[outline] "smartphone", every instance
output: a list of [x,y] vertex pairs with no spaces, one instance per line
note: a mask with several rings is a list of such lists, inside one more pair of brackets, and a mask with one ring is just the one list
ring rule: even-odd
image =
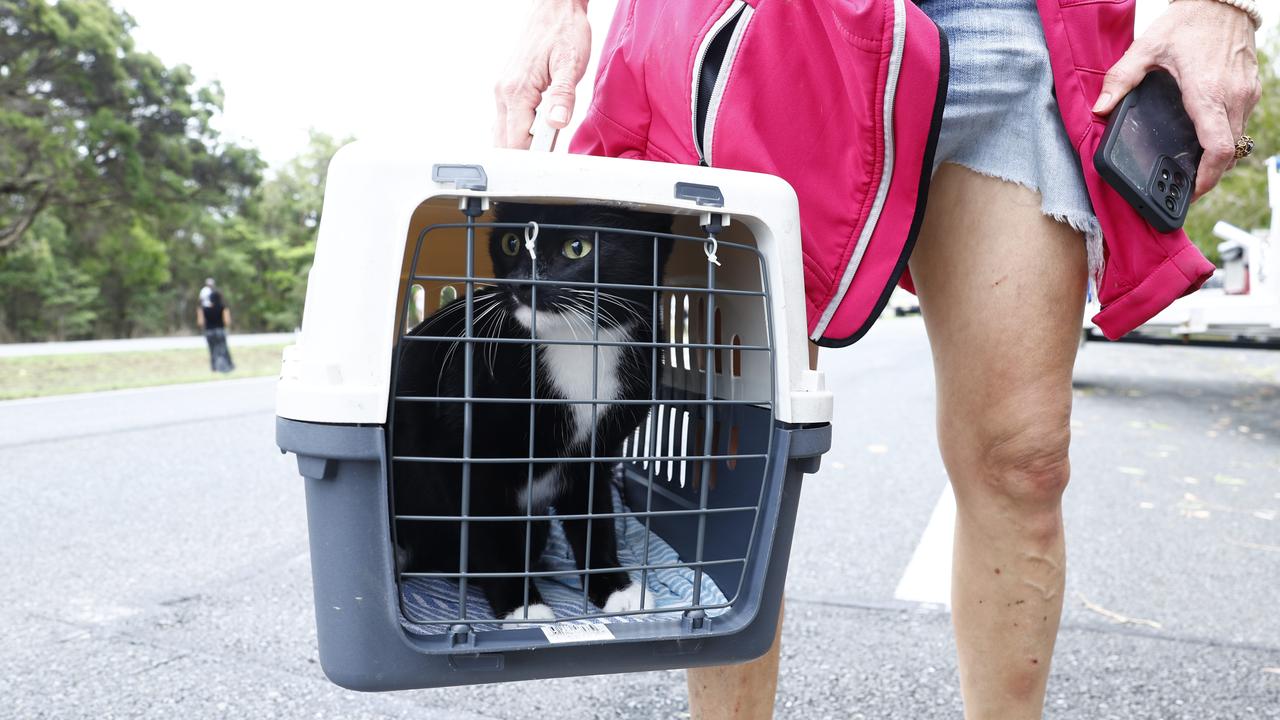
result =
[[1094,157],[1095,166],[1102,177],[1154,227],[1161,232],[1172,232],[1184,224],[1196,183],[1196,173],[1203,151],[1196,135],[1195,128],[1182,103],[1180,87],[1169,73],[1159,70],[1149,73],[1139,85],[1127,95],[1110,116],[1101,142]]

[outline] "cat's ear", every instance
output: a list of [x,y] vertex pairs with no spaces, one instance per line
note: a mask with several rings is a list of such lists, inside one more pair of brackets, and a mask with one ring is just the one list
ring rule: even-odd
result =
[[618,219],[616,226],[652,232],[670,233],[672,225],[672,216],[668,214],[629,210],[615,210],[612,214]]
[[644,213],[648,218],[646,228],[654,232],[665,233],[671,233],[673,225],[673,219],[671,215],[663,213]]
[[[664,267],[669,258],[674,248],[674,239],[667,237],[657,238],[658,246],[659,264]],[[670,228],[664,231],[655,231],[658,232],[669,232]]]
[[603,206],[588,206],[585,210],[584,215],[589,224],[605,227],[669,233],[671,226],[671,216],[664,214],[622,209]]
[[513,218],[518,212],[516,204],[503,201],[493,204],[494,222],[514,222]]
[[532,220],[540,220],[540,206],[506,201],[494,204],[494,221],[502,223],[526,223]]

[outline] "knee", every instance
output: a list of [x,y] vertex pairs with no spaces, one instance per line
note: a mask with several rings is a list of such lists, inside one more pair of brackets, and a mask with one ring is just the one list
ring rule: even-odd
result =
[[1035,421],[986,433],[979,443],[979,460],[978,477],[983,490],[1000,498],[1005,506],[1026,511],[1049,510],[1056,512],[1070,476],[1069,449],[1070,433],[1069,418],[1065,417],[1060,421]]

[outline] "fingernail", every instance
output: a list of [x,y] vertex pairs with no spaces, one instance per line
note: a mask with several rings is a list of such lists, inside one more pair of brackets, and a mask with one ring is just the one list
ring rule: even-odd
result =
[[569,112],[567,107],[563,105],[555,105],[550,112],[550,120],[559,123],[566,123],[569,118]]
[[1102,108],[1106,107],[1110,102],[1112,97],[1111,93],[1102,93],[1097,100],[1091,112],[1097,113],[1100,112]]

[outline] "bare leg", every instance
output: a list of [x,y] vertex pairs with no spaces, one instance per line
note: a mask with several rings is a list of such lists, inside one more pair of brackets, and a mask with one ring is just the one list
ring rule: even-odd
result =
[[[722,719],[765,720],[772,718],[776,692],[781,636],[785,604],[785,598],[780,608],[774,643],[764,656],[745,664],[691,669],[686,672],[692,720],[718,720]],[[819,345],[809,343],[809,368],[817,370]]]
[[764,656],[744,664],[691,669],[687,671],[688,688],[692,720],[768,720],[772,718],[776,692],[783,613],[781,607],[774,644]]
[[943,458],[957,498],[952,600],[962,690],[968,719],[1026,720],[1041,717],[1048,673],[1062,606],[1065,562],[1060,498],[1069,478],[1071,375],[1081,324],[1087,270],[1082,236],[1042,214],[1037,193],[951,165],[943,165],[934,178],[923,230],[911,263],[933,351],[938,397],[938,436]]

